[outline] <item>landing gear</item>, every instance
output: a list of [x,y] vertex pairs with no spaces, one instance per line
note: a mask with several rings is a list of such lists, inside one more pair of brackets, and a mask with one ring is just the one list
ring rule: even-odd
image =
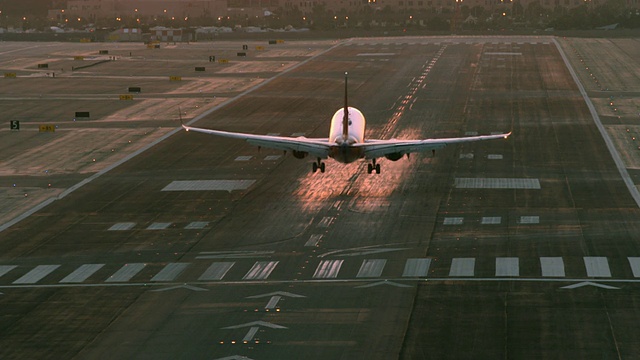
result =
[[318,158],[317,161],[312,164],[312,172],[314,173],[318,171],[316,170],[320,170],[321,174],[325,172],[325,163],[320,160],[322,159]]
[[372,174],[375,169],[376,174],[380,174],[380,164],[376,164],[376,160],[374,159],[372,159],[372,163],[369,163],[367,168],[368,174]]

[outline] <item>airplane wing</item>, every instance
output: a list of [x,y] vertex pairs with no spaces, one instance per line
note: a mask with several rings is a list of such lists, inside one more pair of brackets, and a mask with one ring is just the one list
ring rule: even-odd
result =
[[307,152],[310,156],[326,159],[328,156],[330,145],[327,139],[311,139],[304,137],[286,137],[240,133],[215,130],[193,127],[182,124],[182,127],[187,131],[192,131],[225,137],[245,140],[250,144],[255,146],[280,150],[287,151]]
[[479,141],[506,138],[511,135],[511,132],[503,134],[450,138],[433,139],[417,140],[369,140],[363,143],[354,144],[353,146],[362,147],[366,158],[371,159],[380,158],[386,155],[403,155],[415,152],[420,152],[439,149],[444,147],[449,144]]

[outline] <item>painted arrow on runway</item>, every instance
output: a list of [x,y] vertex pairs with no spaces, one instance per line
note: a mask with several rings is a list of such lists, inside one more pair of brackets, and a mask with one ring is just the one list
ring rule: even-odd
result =
[[239,325],[232,326],[221,328],[224,329],[238,329],[246,327],[258,327],[262,326],[274,329],[287,329],[287,327],[262,321],[256,321],[252,322]]
[[582,287],[587,286],[592,286],[601,288],[606,289],[620,289],[620,288],[612,286],[600,284],[592,282],[586,281],[587,282],[582,282],[575,284],[562,287],[560,288],[565,289],[573,289]]
[[250,327],[249,331],[246,334],[243,339],[243,343],[247,343],[253,339],[259,330],[261,325],[262,326],[274,329],[288,329],[283,326],[262,321],[257,321],[253,322],[239,325],[222,328],[223,329],[237,329],[246,327]]
[[355,287],[356,288],[367,288],[372,287],[385,285],[399,287],[405,287],[403,288],[409,287],[413,287],[410,285],[402,284],[390,281],[384,280],[385,281],[381,281]]
[[278,292],[272,292],[272,293],[250,296],[246,297],[250,299],[255,299],[265,297],[279,296],[284,297],[301,298],[305,298],[306,296],[301,295],[288,292],[276,291]]

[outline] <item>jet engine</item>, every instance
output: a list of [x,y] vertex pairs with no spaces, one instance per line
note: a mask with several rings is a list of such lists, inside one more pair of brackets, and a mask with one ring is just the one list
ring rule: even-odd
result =
[[403,156],[403,154],[401,153],[391,153],[385,155],[385,158],[392,161],[396,161],[400,160]]
[[302,159],[308,156],[308,152],[300,151],[293,150],[292,153],[294,157],[298,159]]

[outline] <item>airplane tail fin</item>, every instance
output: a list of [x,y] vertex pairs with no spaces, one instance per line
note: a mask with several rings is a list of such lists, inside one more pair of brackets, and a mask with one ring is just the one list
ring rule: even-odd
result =
[[345,72],[345,85],[344,100],[343,121],[343,139],[346,141],[348,138],[349,129],[348,118],[349,115],[348,110],[348,93],[347,82],[348,74],[349,73]]

